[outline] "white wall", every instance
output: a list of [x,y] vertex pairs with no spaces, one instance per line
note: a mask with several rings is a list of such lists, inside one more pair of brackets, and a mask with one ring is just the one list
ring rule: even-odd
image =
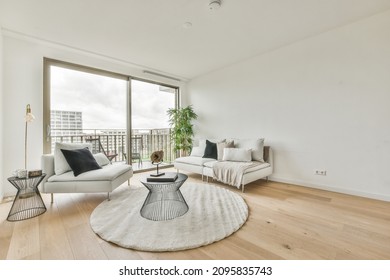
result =
[[[3,105],[3,70],[2,72],[3,66],[3,39],[2,34],[0,28],[0,183],[1,185],[4,181],[3,174],[3,164],[4,160],[3,155],[3,140],[4,136],[3,131],[3,118],[4,120],[3,113],[4,112]],[[3,189],[0,185],[0,202],[3,198]]]
[[[273,51],[195,79],[188,84],[188,96],[186,102],[193,105],[200,117],[196,125],[197,135],[215,138],[232,137],[266,137],[266,143],[274,148],[275,160],[275,172],[271,179],[281,181],[375,198],[390,200],[390,23],[390,11],[383,13]],[[327,170],[327,176],[313,175],[316,169]]]
[[16,35],[12,34],[5,34],[3,39],[4,93],[4,109],[1,114],[5,120],[3,130],[4,159],[2,169],[4,177],[0,183],[0,189],[3,185],[5,195],[11,195],[15,193],[15,189],[6,181],[6,177],[10,176],[14,170],[24,167],[24,124],[25,106],[30,102],[32,111],[36,118],[34,122],[30,123],[28,129],[29,136],[28,147],[28,169],[40,169],[40,159],[43,149],[43,141],[42,137],[43,131],[42,112],[43,102],[43,57],[47,57],[120,73],[157,81],[181,87],[185,84],[167,79],[155,77],[143,73],[142,69],[134,67],[128,64],[115,61],[92,54],[82,52],[68,48],[26,38],[20,38]]

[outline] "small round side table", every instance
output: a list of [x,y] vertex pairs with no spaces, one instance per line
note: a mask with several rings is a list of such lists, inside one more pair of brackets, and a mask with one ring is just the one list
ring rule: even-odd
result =
[[140,180],[143,185],[149,190],[149,192],[142,207],[140,211],[141,216],[147,219],[155,221],[159,221],[170,220],[178,217],[183,215],[187,212],[189,208],[182,194],[179,189],[183,184],[187,180],[188,176],[184,174],[178,173],[178,178],[173,182],[148,182],[146,178]]
[[7,179],[17,190],[17,193],[14,200],[11,208],[7,218],[8,221],[19,221],[31,218],[43,214],[47,210],[40,193],[38,187],[39,185],[46,175],[47,174],[41,174],[43,175],[25,178],[11,177]]

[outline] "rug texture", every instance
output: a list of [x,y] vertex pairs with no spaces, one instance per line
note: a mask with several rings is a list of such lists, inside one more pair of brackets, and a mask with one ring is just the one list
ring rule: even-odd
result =
[[103,239],[123,247],[144,251],[174,251],[195,248],[216,242],[230,235],[239,229],[246,221],[248,217],[248,206],[240,195],[226,189],[214,186],[197,183],[185,183],[180,189],[189,207],[188,212],[182,216],[171,220],[163,221],[153,221],[143,218],[139,213],[148,192],[147,188],[133,187],[127,187],[112,194],[111,200],[102,202],[93,212],[90,218],[90,223],[93,231]]

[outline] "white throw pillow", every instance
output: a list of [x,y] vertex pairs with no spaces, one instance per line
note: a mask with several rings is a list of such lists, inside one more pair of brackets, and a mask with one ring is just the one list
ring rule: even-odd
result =
[[193,147],[191,151],[191,152],[190,156],[201,157],[204,155],[204,150],[206,149],[201,150],[203,149],[200,147]]
[[99,166],[104,166],[110,164],[110,162],[106,155],[103,153],[96,153],[98,154],[93,154],[94,157]]
[[220,160],[218,161],[223,160],[224,149],[227,148],[234,148],[234,141],[232,140],[230,141],[218,142],[217,145],[217,159]]
[[92,144],[90,143],[61,143],[57,142],[55,143],[54,156],[54,160],[55,174],[58,175],[62,174],[66,172],[71,171],[71,168],[65,158],[61,150],[62,149],[68,150],[81,149],[87,147],[91,150],[92,150]]
[[252,149],[252,159],[253,161],[257,161],[264,162],[263,156],[264,150],[264,138],[258,138],[256,139],[241,139],[235,140],[235,146],[238,148]]
[[223,161],[232,161],[245,162],[249,162],[252,160],[251,151],[250,149],[238,148],[224,148],[223,159]]

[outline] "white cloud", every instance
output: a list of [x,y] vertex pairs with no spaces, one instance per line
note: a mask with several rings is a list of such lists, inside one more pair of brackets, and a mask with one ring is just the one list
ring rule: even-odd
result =
[[[83,115],[83,128],[88,129],[97,128],[126,129],[126,122],[127,82],[122,80],[56,67],[52,67],[51,76],[51,110],[57,110],[80,111]],[[165,92],[159,90],[159,86],[154,84],[133,80],[132,85],[132,125],[133,129],[140,129],[165,128],[169,127],[166,111],[175,105],[175,98],[174,94]]]

